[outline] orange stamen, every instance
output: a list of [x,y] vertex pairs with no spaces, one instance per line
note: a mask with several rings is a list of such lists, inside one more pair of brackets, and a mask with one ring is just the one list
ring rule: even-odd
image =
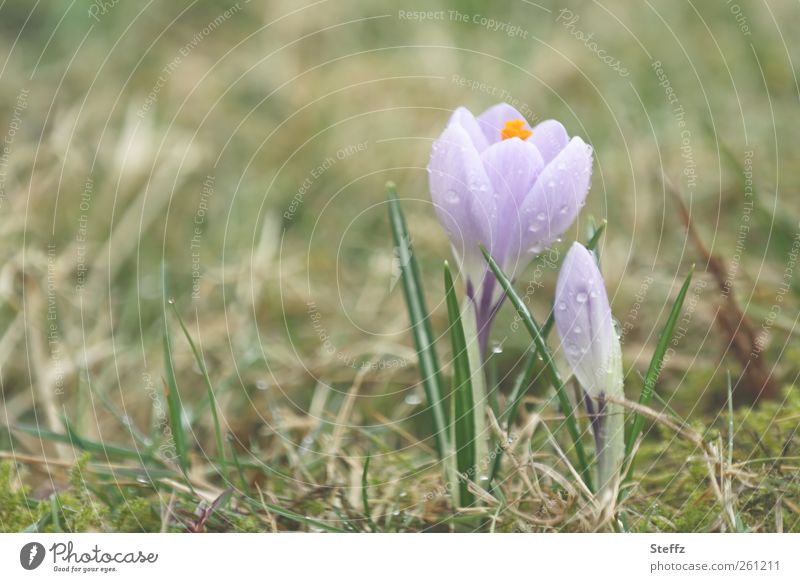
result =
[[501,131],[502,140],[518,137],[524,141],[532,135],[532,131],[525,128],[525,121],[521,119],[517,119],[515,120],[507,121],[504,128]]

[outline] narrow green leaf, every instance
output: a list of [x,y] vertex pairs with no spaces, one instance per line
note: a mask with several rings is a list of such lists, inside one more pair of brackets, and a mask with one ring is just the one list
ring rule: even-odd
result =
[[[667,321],[661,332],[654,354],[650,362],[644,381],[638,404],[647,406],[652,398],[655,386],[661,371],[662,363],[683,305],[694,271],[694,266],[692,266],[673,305]],[[632,451],[644,425],[644,417],[635,412],[626,444],[626,453],[625,457],[629,467],[624,483],[628,482],[632,477],[635,459],[631,458]]]
[[459,504],[466,507],[473,503],[474,498],[468,487],[468,479],[474,478],[476,457],[475,410],[473,395],[472,378],[466,342],[459,305],[448,263],[444,262],[445,291],[453,356],[454,445],[459,489]]
[[221,469],[220,473],[223,479],[228,483],[228,472],[226,454],[223,442],[221,429],[218,416],[216,396],[203,359],[192,338],[175,304],[171,303],[172,308],[186,339],[190,346],[204,381],[207,391],[212,417],[214,428],[217,453],[221,464]]
[[386,184],[390,220],[397,257],[400,267],[402,284],[422,376],[422,381],[432,419],[437,453],[440,459],[444,459],[448,450],[447,421],[442,394],[439,366],[434,345],[434,338],[424,297],[422,282],[403,214],[398,198],[395,185],[390,182]]
[[158,462],[150,452],[104,442],[94,442],[76,434],[70,425],[65,422],[68,432],[63,434],[27,424],[19,424],[7,428],[12,431],[17,431],[33,435],[39,440],[66,443],[80,450],[88,452],[94,455],[117,459],[130,459],[144,462]]
[[371,457],[367,454],[364,464],[361,481],[361,491],[363,510],[366,518],[367,524],[372,532],[376,532],[376,526],[372,518],[368,497],[368,473]]
[[230,447],[231,454],[238,478],[239,478],[240,486],[242,491],[246,492],[250,491],[250,487],[245,476],[242,464],[236,451],[234,440],[229,433],[228,438],[228,443]]
[[563,383],[553,361],[552,356],[540,329],[524,302],[516,292],[508,278],[485,248],[481,245],[481,250],[488,264],[517,311],[525,326],[534,341],[537,352],[542,355],[545,369],[554,388],[561,408],[565,416],[565,423],[573,443],[578,462],[578,469],[587,488],[593,490],[588,459],[582,441],[577,419]]
[[166,266],[162,272],[163,299],[162,310],[163,332],[163,349],[164,353],[168,411],[171,431],[179,465],[185,474],[189,465],[188,458],[187,443],[182,420],[183,412],[172,357],[172,348],[167,315],[167,303],[173,301],[167,299],[166,274]]
[[255,499],[246,495],[241,498],[255,507],[263,508],[270,512],[274,513],[289,520],[332,533],[348,533],[342,529],[303,515],[290,510],[275,504]]

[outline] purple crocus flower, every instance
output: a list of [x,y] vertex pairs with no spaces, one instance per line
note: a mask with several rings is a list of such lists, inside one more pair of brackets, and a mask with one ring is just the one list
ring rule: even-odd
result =
[[623,416],[620,405],[607,400],[608,395],[618,399],[624,396],[620,340],[614,326],[611,310],[603,279],[592,254],[582,244],[575,242],[567,253],[559,274],[555,297],[555,322],[567,360],[585,395],[585,402],[595,438],[598,481],[601,489],[610,490],[616,483],[624,453]]
[[579,137],[569,138],[565,129],[557,120],[546,120],[531,128],[522,114],[505,102],[492,107],[477,117],[462,106],[454,111],[445,130],[435,142],[428,167],[431,194],[437,214],[449,237],[462,274],[466,281],[468,297],[474,302],[481,349],[485,352],[489,327],[503,299],[502,292],[493,274],[488,270],[478,247],[483,244],[512,281],[537,254],[557,240],[575,220],[589,190],[592,162],[592,149]]

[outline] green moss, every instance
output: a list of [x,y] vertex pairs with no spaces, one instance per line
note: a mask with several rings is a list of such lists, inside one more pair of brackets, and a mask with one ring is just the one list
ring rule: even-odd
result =
[[161,531],[162,524],[161,519],[156,510],[157,505],[155,501],[146,497],[126,496],[123,501],[119,504],[119,509],[112,514],[111,519],[112,531],[133,533],[146,532],[154,533]]
[[0,532],[6,533],[23,531],[39,521],[47,509],[44,505],[28,498],[28,489],[17,484],[15,476],[15,465],[10,462],[0,462]]
[[58,495],[58,502],[60,506],[64,529],[69,532],[82,532],[105,531],[108,508],[99,502],[89,488],[86,480],[89,455],[85,452],[76,462],[70,471],[69,480],[69,491]]

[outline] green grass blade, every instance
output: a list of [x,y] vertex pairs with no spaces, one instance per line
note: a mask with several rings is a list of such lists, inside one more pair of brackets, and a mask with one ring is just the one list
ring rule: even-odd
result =
[[65,443],[77,449],[108,459],[123,459],[140,461],[144,463],[159,462],[151,452],[129,448],[121,445],[104,442],[94,442],[76,434],[71,426],[67,425],[67,432],[63,434],[36,426],[24,424],[19,424],[6,428],[10,431],[17,431],[34,436],[41,441],[48,441]]
[[187,441],[183,426],[182,418],[183,414],[179,391],[172,359],[172,348],[167,315],[167,303],[173,301],[167,299],[166,278],[166,267],[162,274],[163,293],[164,291],[162,310],[163,332],[163,348],[164,354],[168,409],[171,432],[180,468],[186,473],[189,467]]
[[606,221],[604,221],[598,226],[595,224],[593,219],[592,219],[587,230],[588,238],[589,239],[586,245],[587,250],[591,251],[599,267],[600,265],[600,257],[599,252],[596,248],[603,233],[606,227]]
[[401,271],[401,279],[418,356],[423,385],[432,419],[437,453],[440,459],[444,459],[448,450],[447,433],[447,420],[442,394],[439,366],[434,345],[434,338],[424,297],[422,282],[401,207],[398,200],[395,185],[391,182],[386,185],[391,227]]
[[270,512],[295,522],[325,531],[333,533],[348,533],[345,530],[295,512],[275,504],[260,500],[255,499],[249,496],[243,496],[242,498],[253,506],[265,509]]
[[361,480],[361,492],[363,508],[367,524],[372,532],[376,532],[376,526],[372,518],[368,497],[368,489],[369,485],[368,480],[368,472],[371,458],[368,454],[364,463]]
[[206,386],[215,434],[215,439],[217,451],[221,466],[221,474],[224,480],[228,483],[228,472],[225,448],[223,444],[222,433],[218,416],[217,403],[213,387],[208,374],[204,361],[191,336],[175,304],[171,303],[172,308],[186,339],[190,346]]
[[453,356],[454,446],[457,472],[462,475],[458,477],[459,497],[459,504],[465,507],[471,505],[474,499],[472,494],[469,490],[466,478],[474,477],[476,457],[475,410],[473,395],[472,378],[466,342],[459,305],[448,263],[445,261],[444,268],[445,291]]
[[578,422],[562,381],[553,361],[552,355],[546,343],[541,331],[524,302],[515,291],[510,281],[485,248],[482,245],[481,250],[490,268],[493,272],[515,308],[529,333],[534,341],[537,352],[542,355],[545,369],[554,388],[561,408],[565,416],[565,423],[573,443],[578,462],[578,469],[588,489],[593,490],[588,459],[581,438]]
[[[655,386],[661,371],[662,363],[683,305],[694,271],[694,266],[692,266],[673,305],[667,321],[661,332],[656,349],[647,370],[639,400],[640,405],[648,406],[652,398]],[[631,426],[631,430],[626,443],[626,459],[629,464],[629,468],[624,481],[626,483],[631,479],[634,466],[634,460],[631,456],[636,442],[643,428],[644,422],[644,417],[635,412]]]

